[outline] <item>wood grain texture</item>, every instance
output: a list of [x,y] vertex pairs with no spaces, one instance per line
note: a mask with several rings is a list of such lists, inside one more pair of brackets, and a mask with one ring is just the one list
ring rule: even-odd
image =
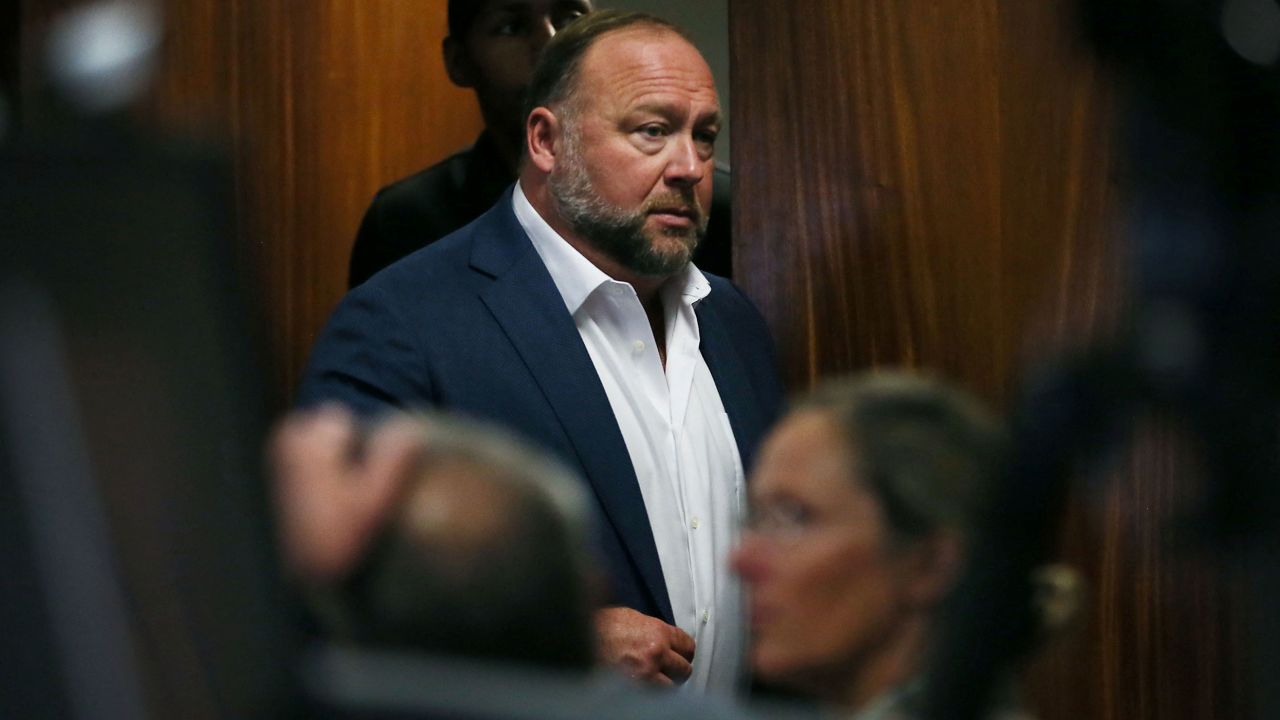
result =
[[[731,59],[734,67],[735,275],[774,329],[788,386],[800,390],[824,376],[880,365],[910,365],[954,379],[999,406],[1007,406],[1023,371],[1051,355],[1112,334],[1123,311],[1125,258],[1119,220],[1122,212],[1114,131],[1117,104],[1111,82],[1072,35],[1070,3],[1036,0],[820,0],[800,10],[790,3],[737,1],[731,7]],[[1083,628],[1048,647],[1025,678],[1031,709],[1042,718],[1178,718],[1241,717],[1246,705],[1237,626],[1238,585],[1216,563],[1173,544],[1181,502],[1198,482],[1169,431],[1148,431],[1120,466],[1094,482],[1108,491],[1077,488],[1060,536],[1061,556],[1081,569],[1091,582],[1089,617]]]
[[738,272],[776,331],[790,385],[805,386],[820,375],[886,362],[928,363],[1000,401],[1023,350],[1011,329],[1097,315],[1104,279],[1115,275],[1113,262],[1102,262],[1109,216],[1107,96],[1092,67],[1069,61],[1054,13],[1027,9],[1045,3],[829,2],[824,12],[793,13],[781,3],[735,4],[734,58],[746,97],[733,116],[738,134],[752,136],[751,149],[735,157],[735,189],[750,207],[736,219],[746,236]]
[[452,86],[445,76],[439,45],[446,31],[444,0],[327,0],[307,3],[284,0],[170,0],[166,5],[166,61],[148,112],[171,127],[221,140],[234,158],[238,217],[238,250],[256,291],[255,303],[272,357],[271,379],[279,392],[276,407],[286,407],[316,335],[345,289],[350,248],[363,213],[377,188],[424,167],[471,143],[482,125],[471,93]]

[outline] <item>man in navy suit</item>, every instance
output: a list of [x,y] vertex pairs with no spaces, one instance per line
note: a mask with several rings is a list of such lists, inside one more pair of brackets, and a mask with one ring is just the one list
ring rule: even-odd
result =
[[392,407],[435,406],[498,422],[556,453],[585,476],[598,517],[597,550],[608,579],[608,605],[595,613],[601,659],[648,681],[729,691],[742,679],[746,628],[740,589],[726,565],[745,503],[744,472],[760,439],[779,411],[781,396],[766,326],[750,302],[726,279],[705,275],[689,261],[708,222],[715,137],[722,121],[711,72],[699,53],[675,27],[650,16],[603,11],[575,21],[550,41],[532,79],[525,128],[526,153],[517,184],[477,221],[392,265],[352,291],[338,307],[315,348],[302,390],[302,404],[339,400],[367,417]]

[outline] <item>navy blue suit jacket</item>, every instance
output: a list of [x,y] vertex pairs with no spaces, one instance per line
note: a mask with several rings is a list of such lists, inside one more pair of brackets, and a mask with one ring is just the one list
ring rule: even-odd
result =
[[[351,291],[337,307],[314,348],[301,390],[300,405],[337,399],[367,417],[390,408],[438,407],[502,425],[551,451],[586,478],[598,512],[598,549],[611,583],[612,601],[672,622],[672,612],[648,517],[626,446],[589,355],[551,277],[514,214],[509,190],[490,211],[455,233],[400,260]],[[703,355],[716,382],[745,467],[749,467],[757,445],[780,410],[781,393],[768,332],[758,312],[734,285],[718,276],[708,275],[712,291],[697,307]]]

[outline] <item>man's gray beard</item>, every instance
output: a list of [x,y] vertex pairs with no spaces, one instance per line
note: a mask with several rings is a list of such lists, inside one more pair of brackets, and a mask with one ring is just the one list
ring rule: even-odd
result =
[[[631,212],[608,203],[596,193],[578,151],[576,138],[568,137],[565,152],[549,178],[549,187],[561,213],[577,235],[622,266],[642,276],[665,277],[680,271],[689,263],[694,251],[706,233],[707,215],[699,208],[697,221],[689,228],[666,228],[662,234],[681,241],[678,250],[661,252],[644,229],[649,209],[656,205],[652,200],[637,211]],[[695,198],[675,195],[656,203],[698,207]]]

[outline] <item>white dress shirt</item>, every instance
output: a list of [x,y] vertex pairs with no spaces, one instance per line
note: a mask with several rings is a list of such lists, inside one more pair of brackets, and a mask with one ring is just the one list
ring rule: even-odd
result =
[[611,279],[554,231],[530,204],[518,183],[513,194],[514,212],[548,270],[574,320],[607,395],[637,476],[677,625],[696,640],[693,673],[685,687],[731,693],[737,686],[742,671],[746,630],[740,584],[729,570],[728,555],[738,535],[745,493],[742,464],[730,424],[711,373],[699,350],[700,332],[694,306],[710,293],[710,284],[692,263],[659,289],[665,317],[666,347],[665,372],[648,318],[632,285]]

